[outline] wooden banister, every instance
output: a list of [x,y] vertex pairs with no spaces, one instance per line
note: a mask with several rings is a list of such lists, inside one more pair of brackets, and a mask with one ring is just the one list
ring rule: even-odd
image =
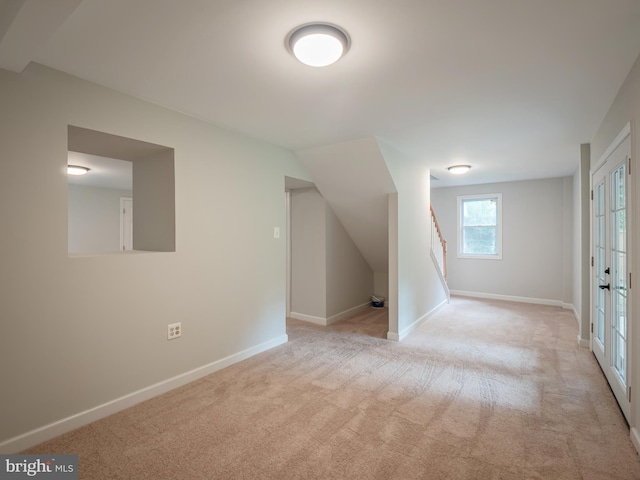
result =
[[[430,205],[430,211],[433,224],[435,228],[436,234],[439,242],[442,248],[442,265],[441,265],[443,277],[446,281],[447,275],[447,270],[446,266],[447,262],[446,260],[447,254],[447,243],[443,235],[441,230],[434,210],[432,205]],[[433,243],[433,237],[431,242]],[[433,250],[433,244],[432,248]]]

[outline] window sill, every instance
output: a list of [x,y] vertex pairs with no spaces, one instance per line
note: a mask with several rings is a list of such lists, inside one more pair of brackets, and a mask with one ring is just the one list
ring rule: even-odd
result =
[[471,259],[490,260],[502,260],[502,255],[460,255],[460,254],[456,256],[459,259]]

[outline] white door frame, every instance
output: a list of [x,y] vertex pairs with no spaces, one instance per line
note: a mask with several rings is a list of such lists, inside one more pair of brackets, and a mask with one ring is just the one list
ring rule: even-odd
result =
[[285,210],[286,232],[286,317],[288,318],[291,313],[291,236],[291,196],[290,191],[285,191]]
[[[591,244],[592,266],[590,274],[590,290],[591,294],[590,307],[591,337],[591,349],[598,360],[625,416],[630,423],[631,417],[631,386],[633,382],[634,332],[635,321],[633,299],[631,292],[631,272],[633,264],[634,237],[633,232],[633,179],[631,175],[632,164],[631,159],[631,124],[627,124],[606,150],[591,170],[590,175],[592,198],[590,213],[591,229]],[[624,386],[609,364],[610,354],[605,355],[607,348],[611,349],[610,340],[610,332],[605,328],[604,340],[605,344],[605,351],[601,349],[596,339],[595,328],[596,321],[594,314],[598,289],[595,278],[594,264],[598,264],[595,260],[594,216],[595,208],[594,190],[596,186],[595,178],[600,185],[601,179],[605,182],[605,199],[611,193],[606,187],[610,171],[625,161],[626,191],[626,278],[628,286],[626,312],[626,377]],[[623,154],[619,151],[614,159],[611,155],[629,138],[629,149]],[[605,221],[605,234],[609,243],[609,222]],[[605,303],[607,309],[610,309],[610,293]],[[612,268],[610,259],[606,259],[605,263]],[[609,215],[609,207],[604,214]],[[609,276],[611,285],[614,280]],[[608,247],[605,251],[611,251]]]
[[[133,234],[132,232],[133,228],[131,215],[132,215],[132,197],[120,197],[120,251],[133,250]],[[131,220],[131,225],[128,230],[124,225]],[[130,210],[127,215],[126,208],[128,202],[130,205]]]

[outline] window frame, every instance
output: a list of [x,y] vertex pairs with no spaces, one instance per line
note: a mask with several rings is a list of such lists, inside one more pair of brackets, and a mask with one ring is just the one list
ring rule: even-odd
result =
[[[502,193],[490,193],[486,194],[463,195],[457,196],[457,258],[464,259],[501,260],[502,260]],[[477,200],[479,199],[495,199],[497,203],[496,222],[496,254],[467,254],[463,253],[463,220],[462,209],[464,201],[469,200]]]

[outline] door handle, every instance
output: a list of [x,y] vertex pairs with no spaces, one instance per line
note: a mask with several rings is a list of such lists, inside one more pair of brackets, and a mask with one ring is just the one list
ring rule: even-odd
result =
[[610,291],[610,284],[605,284],[607,285],[599,285],[599,288],[603,290],[606,289]]

